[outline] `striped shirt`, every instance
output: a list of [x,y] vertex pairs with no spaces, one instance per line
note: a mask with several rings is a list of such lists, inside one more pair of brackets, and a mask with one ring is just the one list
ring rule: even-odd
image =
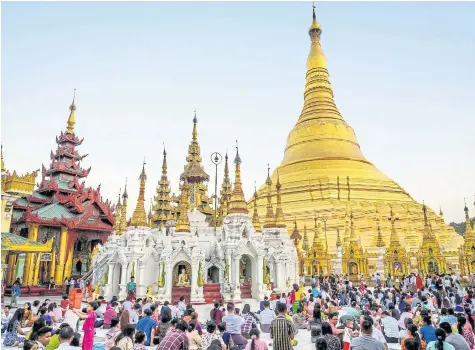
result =
[[294,327],[292,323],[284,316],[278,315],[272,322],[270,328],[270,333],[273,345],[273,350],[292,350],[291,339],[294,333]]

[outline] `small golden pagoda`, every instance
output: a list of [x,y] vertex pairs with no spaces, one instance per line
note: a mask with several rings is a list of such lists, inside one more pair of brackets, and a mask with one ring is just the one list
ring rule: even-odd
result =
[[115,218],[113,229],[116,234],[120,233],[121,215],[121,206],[122,208],[121,199],[121,190],[119,190],[118,199],[115,209],[114,219]]
[[147,215],[145,209],[145,185],[147,178],[145,171],[145,162],[144,160],[142,171],[139,177],[140,182],[139,193],[137,200],[137,204],[132,216],[131,222],[131,226],[140,227],[148,227],[147,220]]
[[430,224],[428,218],[427,209],[424,203],[423,207],[424,223],[424,233],[420,250],[419,271],[426,274],[443,273],[447,271],[445,258],[438,241],[436,236],[433,232]]
[[306,274],[308,275],[326,275],[332,271],[332,267],[330,257],[328,253],[327,248],[322,242],[322,231],[321,224],[315,215],[314,222],[314,233],[313,242],[309,252],[307,252],[307,256],[305,260],[306,266],[306,270],[311,273]]
[[392,207],[389,214],[388,219],[391,223],[391,230],[390,243],[385,255],[386,272],[395,277],[401,277],[408,274],[407,268],[408,260],[406,252],[403,246],[399,240],[395,225],[395,222],[399,220],[398,214],[393,213]]
[[207,183],[210,179],[208,174],[205,172],[201,163],[202,159],[198,139],[196,109],[195,112],[193,122],[192,140],[188,148],[188,154],[186,158],[186,164],[184,167],[184,172],[181,174],[180,179],[182,181],[186,180],[189,187],[188,191],[190,208],[195,208],[207,215],[211,219],[213,212],[210,206],[211,199],[207,195]]
[[343,263],[343,273],[348,275],[352,281],[357,280],[361,274],[368,275],[368,263],[366,255],[356,233],[356,228],[355,230],[353,211],[350,214],[350,234],[349,245],[345,250],[342,257]]
[[232,187],[229,174],[228,156],[227,151],[225,155],[224,176],[223,181],[221,186],[219,204],[217,216],[217,226],[222,226],[224,218],[228,212],[228,204],[232,194]]
[[462,276],[467,276],[475,272],[475,226],[473,229],[470,221],[469,210],[466,203],[464,208],[465,216],[465,220],[466,224],[465,233],[465,238],[464,243],[460,250],[460,270]]
[[121,217],[119,229],[118,234],[122,234],[126,232],[127,230],[127,217],[126,219],[127,213],[127,203],[128,199],[127,186],[127,179],[126,179],[124,192],[122,195],[121,215]]
[[167,153],[164,148],[163,153],[162,173],[156,192],[152,209],[153,213],[152,221],[154,227],[160,227],[164,226],[167,221],[174,219],[173,214],[175,208],[171,205],[171,197],[170,195],[171,191],[167,173],[168,168],[167,161]]
[[294,221],[294,228],[291,234],[290,238],[293,240],[294,244],[297,249],[297,254],[299,266],[299,275],[305,275],[306,271],[305,267],[305,263],[302,257],[303,254],[302,249],[300,246],[300,241],[302,240],[302,236],[300,234],[298,230],[297,223],[298,222]]
[[[365,251],[377,251],[376,222],[379,215],[388,216],[391,208],[399,214],[398,229],[405,233],[405,249],[413,255],[419,250],[424,230],[424,219],[422,213],[422,205],[414,200],[403,188],[373,165],[363,154],[354,131],[344,119],[336,105],[327,67],[327,60],[322,49],[321,42],[322,28],[317,21],[314,7],[312,22],[308,32],[311,42],[308,56],[303,108],[294,128],[289,133],[281,164],[275,169],[269,179],[258,190],[258,199],[257,203],[259,215],[264,217],[269,207],[268,181],[275,182],[278,176],[283,189],[280,195],[287,225],[291,224],[295,216],[301,225],[310,225],[316,210],[318,216],[324,213],[332,213],[327,223],[328,244],[331,255],[336,253],[337,229],[343,230],[343,251],[347,251],[350,231],[347,213],[352,210],[358,229],[358,236]],[[463,238],[455,232],[453,228],[442,223],[439,217],[430,209],[426,208],[427,220],[434,224],[433,228],[436,235],[445,237],[441,242],[450,264],[456,270],[459,264],[458,255],[459,246],[463,243]],[[270,194],[272,203],[276,203],[277,191],[273,188]],[[383,240],[389,243],[389,232],[383,230]],[[249,206],[252,211],[254,204],[251,200]],[[375,268],[372,264],[371,273],[375,273]]]

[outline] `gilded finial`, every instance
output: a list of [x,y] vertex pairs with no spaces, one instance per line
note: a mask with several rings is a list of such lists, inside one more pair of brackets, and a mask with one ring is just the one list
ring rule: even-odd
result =
[[[315,9],[315,7],[316,9],[314,1],[312,4],[312,24],[309,30],[310,35],[312,36],[312,32],[316,31],[321,32],[321,28],[316,19]],[[318,35],[320,34],[319,32]]]
[[66,133],[69,134],[74,134],[75,116],[75,112],[76,108],[75,103],[75,93],[76,89],[74,89],[72,105],[71,103],[70,110],[70,114],[68,118],[67,125]]
[[443,217],[443,212],[441,206],[439,206],[440,208],[439,212],[439,216]]
[[127,187],[127,176],[125,180],[125,185],[124,192],[122,196],[125,200],[126,199],[128,198]]
[[145,184],[147,177],[145,171],[145,157],[143,163],[142,171],[139,177],[140,182],[139,191],[139,195],[137,199],[137,204],[131,219],[131,225],[137,227],[141,226],[143,227],[147,226],[147,218],[145,208],[145,197],[144,199],[145,191]]
[[239,153],[238,142],[236,139],[236,155],[234,163],[235,163],[235,179],[233,192],[230,199],[228,206],[229,208],[228,213],[230,214],[239,213],[244,214],[248,214],[247,203],[246,203],[241,181],[241,171],[240,167],[241,163],[241,159]]
[[274,214],[272,203],[272,197],[271,190],[272,182],[270,178],[270,166],[268,163],[267,167],[268,173],[266,181],[267,189],[267,206],[266,215],[264,224],[264,228],[271,228],[276,227],[276,218]]
[[119,189],[118,197],[118,201],[115,210],[114,223],[113,228],[116,233],[119,233],[120,231],[121,219],[121,206],[122,208],[121,201],[121,189]]
[[119,231],[116,233],[121,234],[128,230],[127,229],[127,218],[126,220],[127,213],[127,201],[128,197],[127,190],[127,176],[125,180],[125,185],[124,192],[122,195],[123,200],[121,208]]

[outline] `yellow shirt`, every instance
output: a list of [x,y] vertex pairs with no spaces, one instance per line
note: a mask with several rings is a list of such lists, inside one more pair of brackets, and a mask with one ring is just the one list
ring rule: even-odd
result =
[[297,291],[295,291],[295,301],[303,301],[304,297],[305,299],[305,294],[302,288],[298,288],[300,289]]

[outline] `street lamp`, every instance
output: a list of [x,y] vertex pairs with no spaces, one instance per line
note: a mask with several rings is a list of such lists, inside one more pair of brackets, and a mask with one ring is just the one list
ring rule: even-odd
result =
[[217,186],[218,170],[218,166],[222,161],[222,157],[220,153],[216,152],[213,152],[211,156],[211,160],[214,165],[215,165],[215,182],[214,203],[214,221],[215,233],[216,235],[217,227]]

